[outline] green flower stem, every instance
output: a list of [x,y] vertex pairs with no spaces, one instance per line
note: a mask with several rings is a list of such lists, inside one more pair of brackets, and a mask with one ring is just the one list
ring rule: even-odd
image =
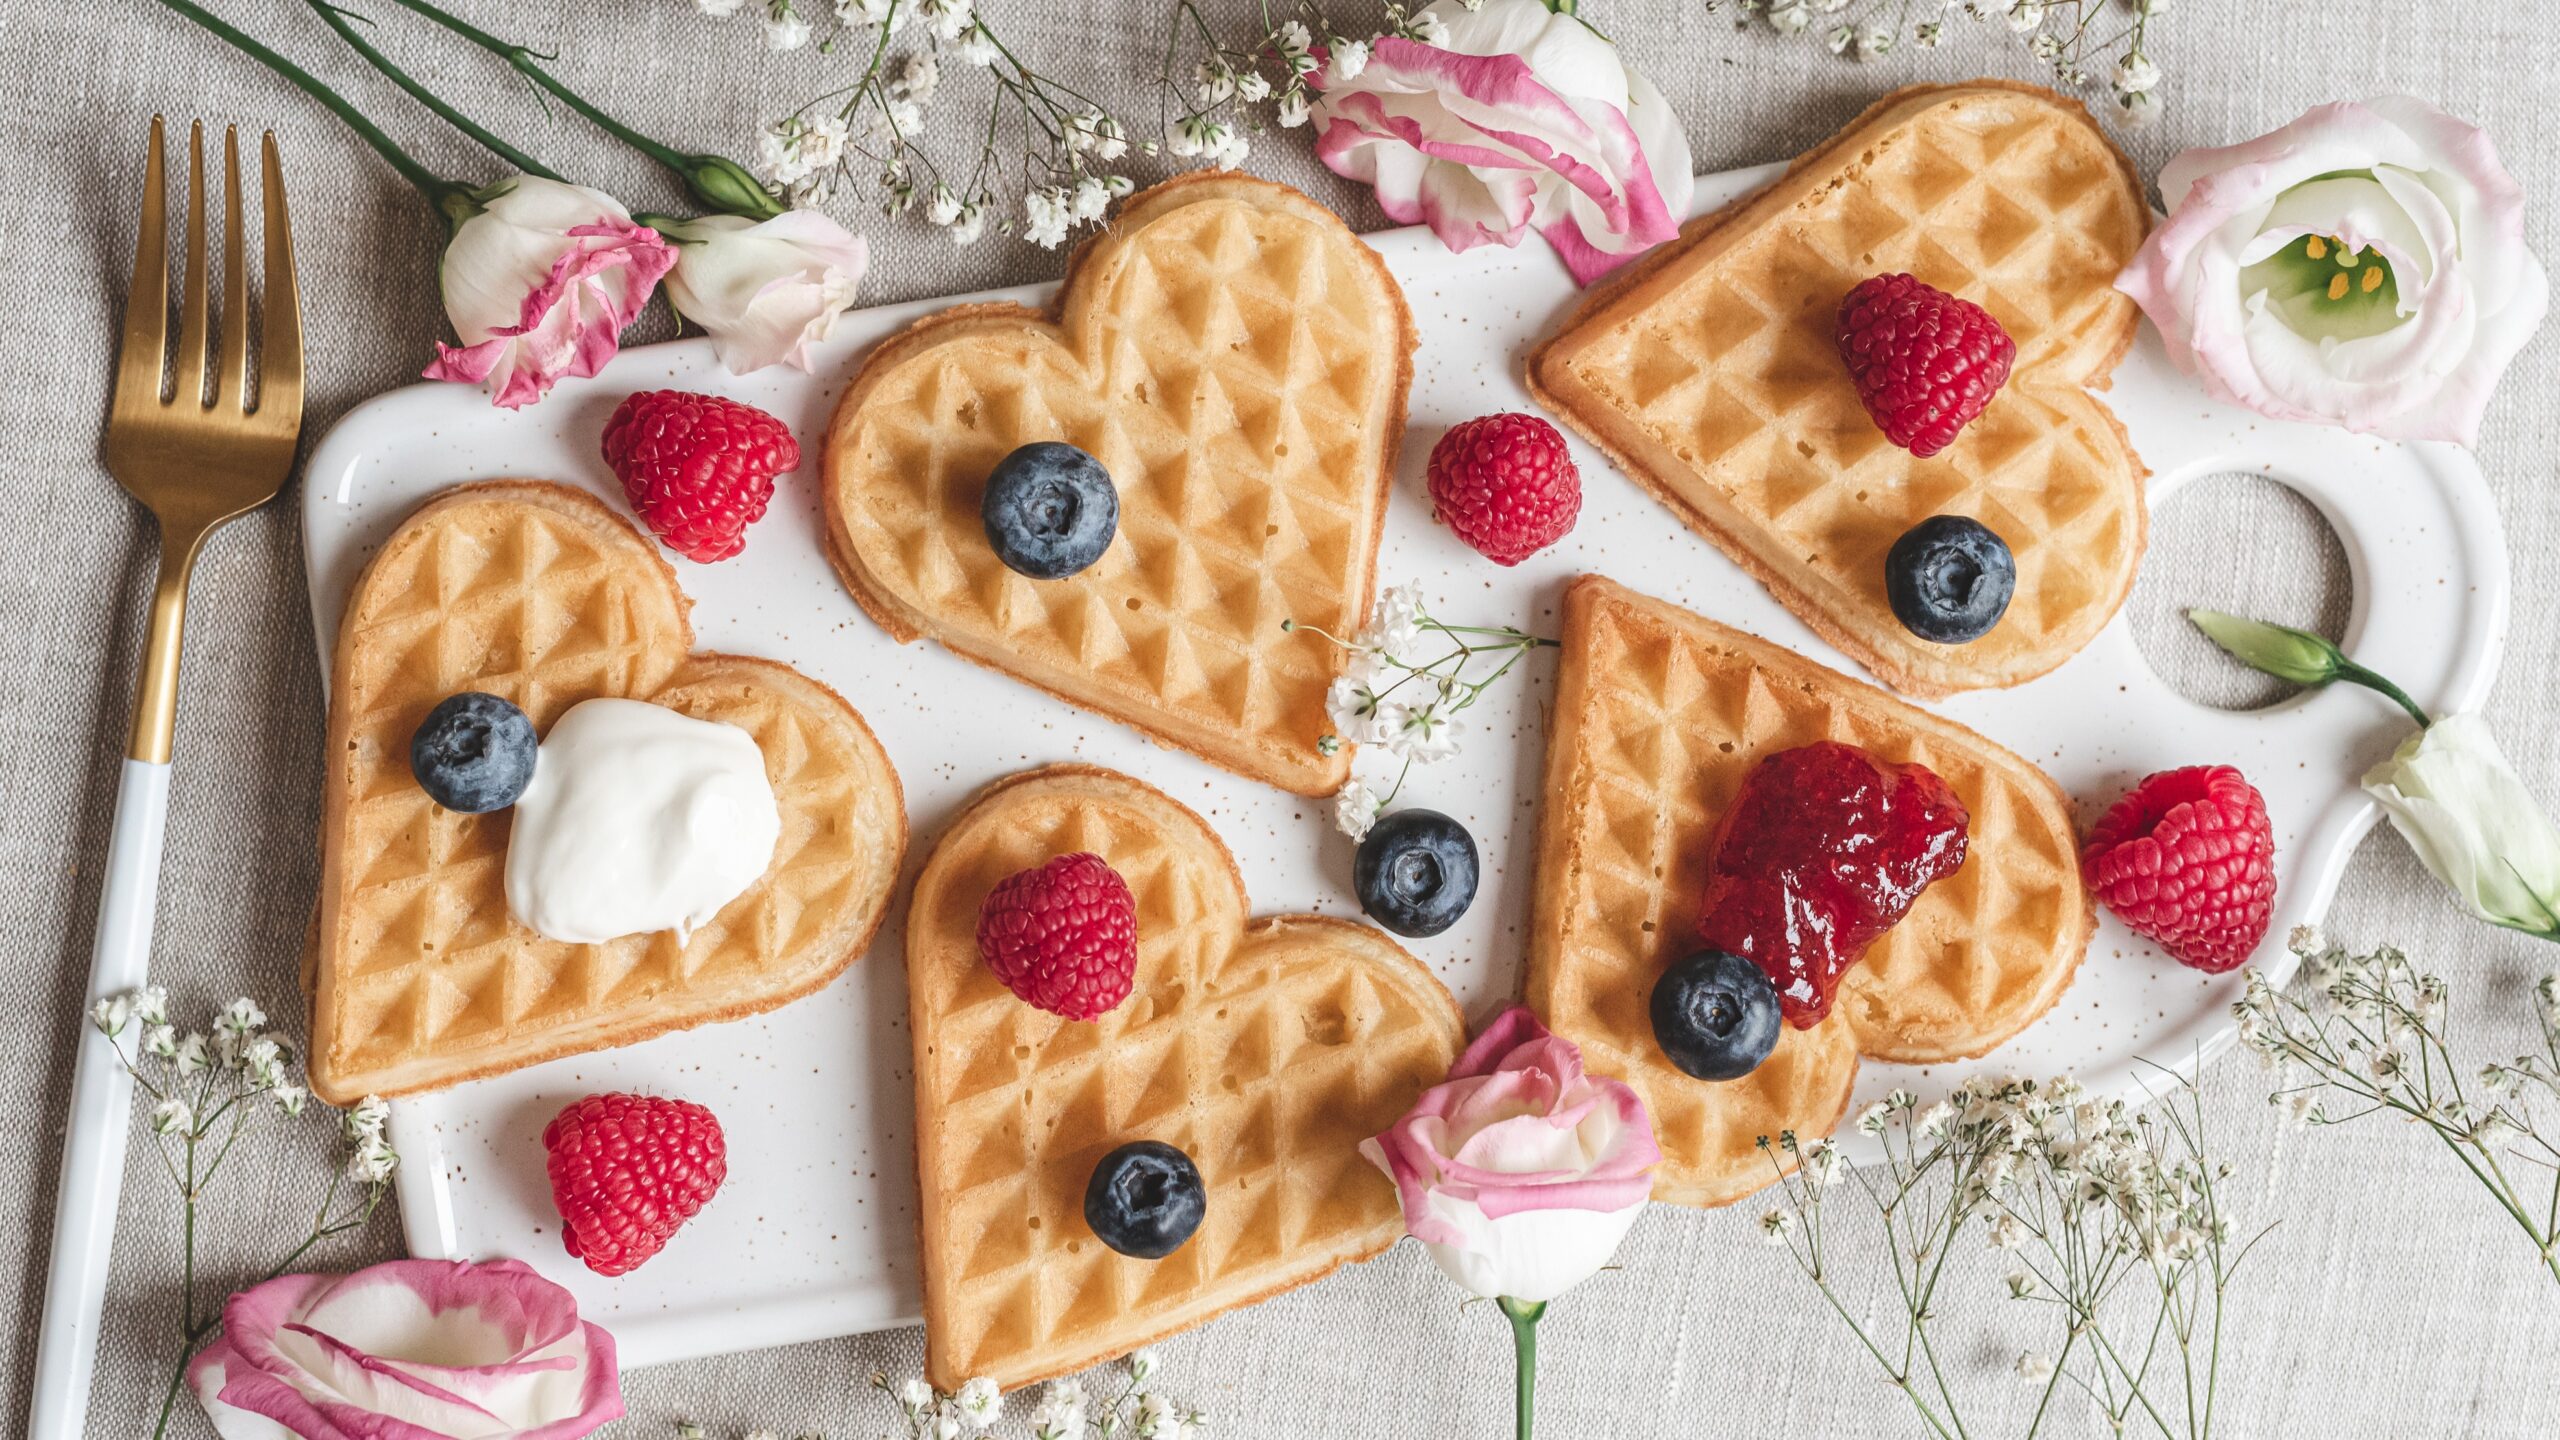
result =
[[2427,711],[2403,690],[2387,678],[2354,662],[2342,659],[2337,678],[2376,692],[2395,702],[2424,730],[2434,723]]
[[161,0],[161,3],[261,63],[323,105],[364,139],[391,167],[412,184],[438,213],[454,224],[476,209],[469,187],[437,177],[400,147],[358,110],[307,71],[190,0]]
[[1509,1321],[1514,1335],[1516,1362],[1515,1406],[1516,1440],[1531,1440],[1536,1358],[1536,1326],[1547,1308],[1547,1302],[1522,1302],[1506,1296],[1497,1300],[1497,1306]]
[[617,139],[673,170],[701,202],[715,209],[757,220],[773,219],[785,212],[772,194],[734,162],[714,155],[685,155],[615,119],[558,80],[540,62],[552,58],[523,45],[505,41],[426,0],[392,0],[398,4],[501,58],[526,79]]
[[327,0],[307,0],[313,10],[365,60],[422,105],[521,173],[566,184],[558,173],[481,126],[424,87],[359,34],[352,21],[363,19]]

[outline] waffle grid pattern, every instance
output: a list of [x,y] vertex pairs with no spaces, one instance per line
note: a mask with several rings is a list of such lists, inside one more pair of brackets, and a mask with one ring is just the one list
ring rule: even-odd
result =
[[[908,941],[925,1237],[929,1374],[944,1388],[983,1374],[1008,1388],[1079,1369],[1384,1249],[1403,1233],[1393,1187],[1355,1151],[1444,1075],[1464,1037],[1455,1005],[1418,964],[1376,930],[1308,916],[1244,924],[1244,894],[1224,849],[1196,816],[1140,783],[1103,771],[1064,767],[1015,779],[978,801],[937,847],[919,881]],[[1132,998],[1096,1022],[1068,1022],[1020,1002],[979,962],[974,939],[978,902],[1006,875],[1078,850],[1101,855],[1128,880],[1139,907],[1140,962]],[[1177,1252],[1153,1262],[1119,1256],[1093,1237],[1081,1209],[1092,1167],[1116,1145],[1143,1138],[1173,1143],[1195,1159],[1210,1195],[1204,1226]]]
[[[1727,1204],[1762,1187],[1775,1173],[1753,1142],[1787,1127],[1807,1136],[1826,1134],[1846,1106],[1859,1055],[1921,1063],[1977,1055],[2010,1038],[2053,1004],[2084,950],[2093,921],[2078,875],[2070,813],[2049,779],[1977,736],[1769,645],[1603,581],[1584,579],[1570,593],[1541,855],[1540,914],[1531,960],[1528,999],[1553,1028],[1586,1047],[1595,1071],[1623,1076],[1647,1099],[1666,1158],[1655,1196],[1691,1204]],[[1760,756],[1826,739],[1861,745],[1888,762],[1922,762],[1945,779],[1972,812],[1969,860],[1956,874],[1933,886],[1844,979],[1834,1015],[1809,1031],[1786,1029],[1771,1060],[1743,1080],[1712,1085],[1681,1074],[1658,1054],[1646,1003],[1659,969],[1693,942],[1715,824]]]
[[[1331,216],[1305,213],[1301,196],[1248,182],[1192,182],[1159,197],[1077,263],[1057,326],[1022,311],[965,312],[930,320],[884,354],[849,393],[829,448],[833,544],[859,598],[900,632],[922,632],[1072,700],[1169,738],[1239,772],[1313,794],[1337,787],[1346,761],[1314,749],[1328,729],[1322,698],[1340,663],[1331,645],[1281,629],[1284,619],[1349,634],[1366,614],[1389,462],[1401,423],[1405,334],[1401,303],[1379,264]],[[1061,439],[1099,457],[1121,490],[1120,533],[1097,565],[1069,579],[1038,583],[1007,570],[985,542],[978,504],[986,475],[1015,446]]]
[[[692,656],[682,599],[665,567],[602,505],[554,487],[509,485],[458,493],[425,509],[388,542],[351,599],[338,663],[341,805],[333,810],[312,1072],[317,1090],[332,1101],[427,1088],[571,1050],[616,1043],[784,1000],[835,972],[876,922],[903,846],[903,806],[885,755],[839,700],[784,666],[732,657]],[[763,751],[784,823],[768,875],[681,944],[671,932],[579,946],[544,940],[513,919],[503,892],[508,812],[473,817],[442,810],[414,782],[407,763],[407,739],[435,702],[462,689],[480,689],[517,703],[542,731],[574,703],[601,696],[635,696],[748,730]]]
[[[1771,580],[1783,599],[1890,682],[1917,695],[2016,682],[2050,669],[2086,644],[2122,604],[2146,537],[2140,466],[2111,415],[2081,386],[2103,379],[2134,330],[2136,312],[2111,283],[2145,236],[2148,210],[2121,158],[2082,113],[2018,91],[1968,89],[1924,103],[1887,104],[1719,228],[1692,231],[1692,251],[1579,321],[1555,342],[1558,365],[1539,364],[1552,397],[1612,452],[1630,459],[1694,526]],[[1893,446],[1865,413],[1839,359],[1832,332],[1838,299],[1869,276],[1900,271],[1986,307],[2019,345],[2012,380],[1951,448],[1924,461]],[[1928,645],[1900,629],[1884,598],[1883,556],[1902,533],[1926,517],[1953,513],[1977,518],[2008,540],[2018,560],[2017,596],[1997,629],[1965,648]]]

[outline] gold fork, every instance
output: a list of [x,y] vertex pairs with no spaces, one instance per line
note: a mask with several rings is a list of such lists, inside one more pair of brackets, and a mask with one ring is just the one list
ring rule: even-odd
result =
[[[93,1004],[141,986],[146,977],[167,800],[184,615],[193,563],[211,531],[274,497],[289,473],[303,408],[303,360],[298,294],[277,148],[271,131],[263,141],[264,321],[254,367],[248,344],[249,309],[237,132],[228,129],[223,293],[217,359],[208,376],[208,276],[203,126],[191,127],[187,260],[171,395],[163,399],[168,301],[163,124],[153,117],[138,243],[105,442],[108,470],[158,521],[160,564],[98,915],[90,995]],[[78,1049],[29,1432],[39,1440],[73,1440],[83,1427],[122,1171],[130,1108],[129,1078],[103,1043],[85,1041]]]

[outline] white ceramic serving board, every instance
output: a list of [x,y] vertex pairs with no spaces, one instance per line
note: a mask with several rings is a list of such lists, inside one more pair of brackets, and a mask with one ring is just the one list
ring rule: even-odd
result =
[[[424,384],[377,398],[346,416],[311,455],[303,497],[310,586],[324,669],[346,591],[374,546],[421,501],[456,481],[523,475],[584,485],[622,504],[597,447],[604,419],[628,392],[669,386],[729,395],[781,415],[808,448],[738,560],[707,566],[676,560],[703,646],[787,660],[846,694],[880,735],[903,778],[915,835],[898,903],[869,954],[827,991],[769,1015],[533,1068],[394,1106],[403,1223],[417,1256],[522,1257],[575,1292],[585,1313],[615,1332],[626,1364],[644,1364],[893,1326],[919,1318],[910,1062],[901,964],[905,883],[962,801],[985,782],[1046,761],[1083,760],[1135,773],[1205,813],[1237,854],[1257,910],[1354,914],[1350,843],[1331,828],[1329,807],[1239,779],[925,644],[895,645],[845,595],[820,551],[815,450],[852,363],[867,346],[949,300],[853,312],[814,369],[730,376],[700,339],[639,348],[521,413],[497,411],[474,389]],[[1404,286],[1421,336],[1403,461],[1386,523],[1380,583],[1416,580],[1444,619],[1552,633],[1568,579],[1592,569],[1856,672],[1765,592],[1597,455],[1576,444],[1587,496],[1574,534],[1515,570],[1488,564],[1430,519],[1423,460],[1448,425],[1489,411],[1537,409],[1520,383],[1522,353],[1576,298],[1564,269],[1539,243],[1453,255],[1415,228],[1369,236]],[[2355,575],[2347,648],[2436,708],[2475,706],[2491,680],[2506,616],[2507,562],[2491,498],[2467,453],[2276,424],[2213,404],[2174,372],[2148,326],[2108,397],[2150,466],[2155,507],[2192,478],[2231,470],[2265,474],[2309,496],[2341,535]],[[2264,961],[2287,969],[2281,937],[2326,907],[2351,847],[2375,818],[2352,777],[2396,742],[2403,722],[2375,698],[2342,688],[2250,714],[2220,712],[2183,700],[2148,669],[2122,616],[2079,657],[2040,681],[1939,706],[2044,766],[2087,808],[2105,804],[2142,773],[2185,763],[2234,762],[2262,788],[2274,819],[2282,889]],[[562,1252],[537,1135],[562,1103],[603,1088],[665,1092],[708,1104],[726,1127],[732,1165],[725,1188],[659,1257],[619,1280],[595,1276]],[[1415,773],[1402,802],[1449,810],[1473,830],[1488,865],[1478,902],[1450,933],[1411,944],[1479,1022],[1518,992],[1531,894],[1538,786],[1554,661],[1544,653],[1472,710],[1461,754]],[[1866,1067],[1861,1098],[1901,1085],[1941,1093],[1970,1070],[2077,1075],[2099,1092],[2138,1093],[2146,1060],[2184,1069],[2224,1047],[2239,976],[2205,977],[2169,962],[2110,919],[2060,1005],[2012,1044],[1972,1067]],[[1702,180],[1696,208],[1714,209],[1776,174],[1769,166]],[[1047,286],[963,298],[1044,302]]]

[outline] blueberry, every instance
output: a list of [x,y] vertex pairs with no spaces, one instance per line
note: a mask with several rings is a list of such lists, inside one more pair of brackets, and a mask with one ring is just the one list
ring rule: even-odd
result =
[[1160,1259],[1179,1249],[1199,1227],[1205,1215],[1206,1191],[1198,1169],[1184,1151],[1162,1142],[1143,1140],[1122,1145],[1105,1156],[1092,1173],[1084,1199],[1084,1216],[1097,1237],[1113,1250],[1139,1259]]
[[1076,574],[1094,564],[1107,549],[1117,529],[1119,500],[1109,474],[1095,457],[1074,446],[1057,442],[1036,442],[1019,447],[998,462],[989,477],[982,498],[982,518],[990,545],[1009,568],[1034,579],[1058,579]]
[[461,692],[441,701],[412,735],[409,760],[417,782],[436,803],[451,811],[475,814],[498,810],[514,803],[532,781],[539,745],[532,722],[516,705],[496,696],[479,692]]
[[1476,894],[1479,877],[1478,851],[1468,831],[1450,816],[1426,809],[1405,809],[1380,819],[1355,851],[1354,885],[1364,911],[1387,929],[1407,937],[1426,937],[1444,932],[1466,912]]
[[1688,955],[1668,968],[1651,991],[1650,1018],[1659,1047],[1676,1068],[1696,1078],[1721,1081],[1740,1078],[1757,1068],[1774,1049],[1781,1023],[1780,1001],[1770,977],[1754,961],[1712,948]]
[[1918,523],[1894,543],[1885,560],[1886,591],[1892,610],[1908,630],[1923,639],[1946,644],[1968,643],[1990,632],[2006,611],[2015,590],[2016,570],[2011,548],[1993,530],[1970,518],[1942,514]]

